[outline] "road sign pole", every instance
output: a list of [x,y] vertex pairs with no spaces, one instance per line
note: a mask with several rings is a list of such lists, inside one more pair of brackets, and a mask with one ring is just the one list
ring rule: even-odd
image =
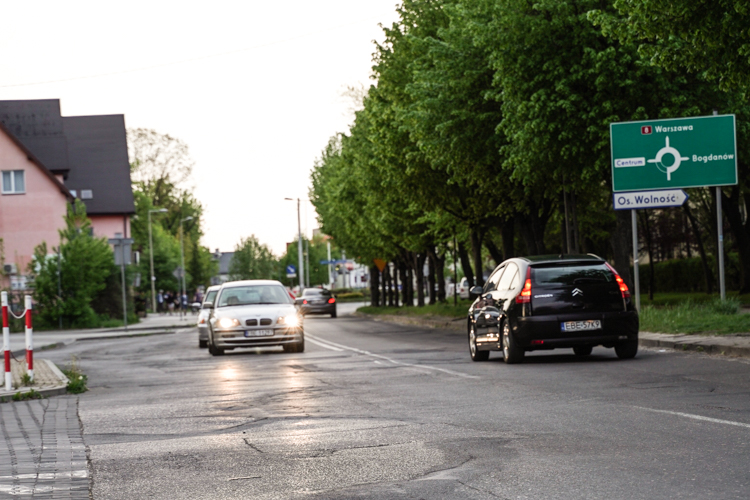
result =
[[723,302],[726,298],[725,281],[724,258],[723,235],[723,221],[721,199],[721,187],[716,186],[715,191],[716,189],[717,223],[718,243],[717,248],[718,256],[719,278],[720,297]]
[[640,313],[640,290],[639,281],[640,283],[639,272],[638,237],[636,209],[631,210],[633,245],[634,274],[635,302],[636,308]]

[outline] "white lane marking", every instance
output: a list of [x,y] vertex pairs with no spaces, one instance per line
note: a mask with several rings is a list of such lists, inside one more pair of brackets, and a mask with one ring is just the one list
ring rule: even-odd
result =
[[739,422],[719,419],[686,413],[655,409],[643,407],[635,406],[635,408],[658,413],[662,413],[667,414],[689,418],[696,420],[704,421],[721,424],[732,425],[741,427],[750,428],[750,424]]
[[306,339],[314,344],[331,350],[338,351],[342,351],[344,350],[337,347],[331,346],[317,340],[312,339],[310,335],[306,333],[305,335]]
[[456,376],[465,378],[478,379],[482,377],[474,376],[463,373],[428,365],[414,364],[398,361],[388,357],[340,344],[328,340],[324,340],[307,333],[306,334],[306,338],[311,338],[313,340],[346,350],[387,361],[394,364],[413,368],[437,371]]

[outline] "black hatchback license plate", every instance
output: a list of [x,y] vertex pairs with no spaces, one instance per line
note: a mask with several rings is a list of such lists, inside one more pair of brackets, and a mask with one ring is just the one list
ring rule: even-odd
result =
[[249,330],[245,331],[244,336],[247,337],[260,337],[271,336],[275,335],[273,330],[268,330],[264,329],[262,330]]
[[570,321],[561,323],[561,331],[566,332],[576,331],[601,330],[601,320],[585,320],[583,321]]

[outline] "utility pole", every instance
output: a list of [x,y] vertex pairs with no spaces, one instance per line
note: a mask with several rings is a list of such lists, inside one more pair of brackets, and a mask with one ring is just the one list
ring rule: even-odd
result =
[[[297,203],[298,233],[298,279],[300,290],[299,289],[300,295],[305,287],[305,275],[303,251],[303,246],[301,229],[300,206],[301,198],[296,198]],[[294,198],[285,198],[285,200],[294,201]]]

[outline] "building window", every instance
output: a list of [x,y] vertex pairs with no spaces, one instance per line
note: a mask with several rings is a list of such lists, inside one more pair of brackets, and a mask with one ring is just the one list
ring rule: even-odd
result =
[[25,193],[25,174],[24,170],[15,170],[11,171],[2,171],[2,194],[16,194]]

